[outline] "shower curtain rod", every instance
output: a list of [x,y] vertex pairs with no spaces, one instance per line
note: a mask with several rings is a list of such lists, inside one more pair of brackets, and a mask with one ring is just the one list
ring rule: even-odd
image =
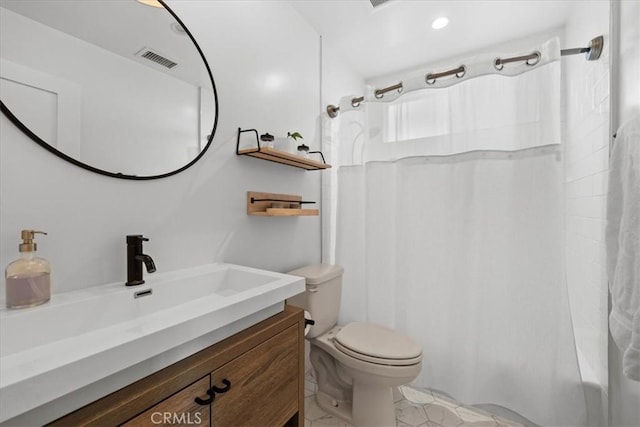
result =
[[[565,56],[586,53],[585,57],[587,61],[599,60],[603,49],[603,36],[601,35],[592,39],[589,43],[588,47],[580,48],[565,49],[561,50],[561,56]],[[493,65],[498,71],[502,70],[505,64],[524,61],[527,65],[534,66],[541,60],[541,53],[536,51],[531,54],[507,58],[496,58]],[[430,73],[425,75],[425,83],[433,86],[438,78],[453,75],[460,79],[466,74],[466,66],[463,64],[456,68],[437,73]],[[398,83],[384,88],[374,90],[374,95],[376,99],[382,99],[385,93],[397,90],[401,92],[403,88],[403,82]],[[335,118],[339,114],[340,107],[331,104],[327,106],[326,111],[330,118]],[[364,101],[365,97],[361,96],[352,98],[351,104],[355,109]]]

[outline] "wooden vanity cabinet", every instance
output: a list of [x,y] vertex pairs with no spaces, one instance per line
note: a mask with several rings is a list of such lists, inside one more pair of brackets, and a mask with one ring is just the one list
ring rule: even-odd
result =
[[162,425],[233,427],[286,427],[304,426],[304,318],[302,310],[286,305],[284,311],[239,333],[109,395],[51,423],[54,426],[121,426],[132,427]]

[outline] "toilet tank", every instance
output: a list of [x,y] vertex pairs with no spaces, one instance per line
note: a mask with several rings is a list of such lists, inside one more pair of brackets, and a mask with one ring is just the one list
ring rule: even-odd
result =
[[326,264],[314,264],[291,271],[288,274],[304,277],[306,281],[306,291],[287,300],[287,303],[293,305],[303,308],[310,313],[311,319],[315,321],[315,325],[313,325],[306,336],[312,338],[318,336],[332,328],[337,322],[340,306],[343,269],[341,266]]

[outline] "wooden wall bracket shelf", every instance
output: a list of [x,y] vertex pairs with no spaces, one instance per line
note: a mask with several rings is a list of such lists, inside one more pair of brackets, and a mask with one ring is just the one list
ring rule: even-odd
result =
[[[258,132],[254,129],[244,129],[238,128],[236,155],[245,155],[279,163],[308,170],[321,170],[331,168],[331,165],[324,162],[310,159],[270,147],[261,147]],[[254,132],[256,140],[256,147],[244,149],[240,150],[240,135],[245,132]]]
[[247,191],[247,214],[255,216],[319,216],[319,209],[303,209],[302,205],[316,203],[311,201],[303,201],[301,196],[293,195],[270,193]]

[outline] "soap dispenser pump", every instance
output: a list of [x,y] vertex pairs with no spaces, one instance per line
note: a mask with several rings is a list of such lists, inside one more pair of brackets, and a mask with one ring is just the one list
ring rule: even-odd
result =
[[10,263],[5,270],[6,288],[6,304],[8,308],[23,308],[37,306],[50,300],[50,275],[51,269],[48,261],[35,256],[37,245],[34,241],[34,234],[48,234],[44,232],[32,230],[22,230],[21,237],[23,241],[19,246],[20,258]]

